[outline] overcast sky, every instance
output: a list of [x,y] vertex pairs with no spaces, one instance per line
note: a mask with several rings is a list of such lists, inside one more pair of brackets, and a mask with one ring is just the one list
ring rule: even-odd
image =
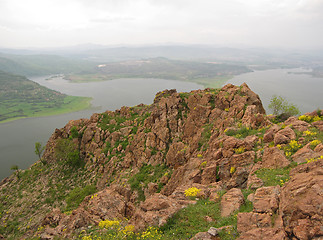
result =
[[106,45],[125,44],[152,44],[175,43],[198,44],[210,44],[226,46],[286,47],[291,48],[323,48],[323,0],[167,0],[0,0],[0,47],[57,47],[90,43]]

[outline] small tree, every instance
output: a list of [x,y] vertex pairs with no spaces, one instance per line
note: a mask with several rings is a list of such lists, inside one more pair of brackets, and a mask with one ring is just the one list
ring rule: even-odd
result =
[[44,164],[47,162],[43,160],[42,160],[41,156],[45,148],[45,146],[41,146],[43,145],[39,142],[36,142],[35,145],[35,153],[39,158],[39,160]]
[[20,178],[20,174],[18,165],[12,165],[10,169],[14,171],[15,171],[15,174],[19,180]]
[[277,115],[286,114],[291,116],[299,114],[300,112],[297,106],[288,102],[285,98],[281,97],[282,96],[273,95],[268,106],[268,108],[272,110],[274,115]]

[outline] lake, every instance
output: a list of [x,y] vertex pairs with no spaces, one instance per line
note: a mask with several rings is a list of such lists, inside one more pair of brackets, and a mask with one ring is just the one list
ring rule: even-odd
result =
[[141,103],[148,104],[152,103],[156,93],[163,90],[176,88],[179,91],[189,91],[202,88],[204,87],[195,83],[176,81],[157,79],[120,79],[102,82],[80,83],[72,83],[60,77],[54,79],[46,80],[49,76],[33,78],[31,80],[39,83],[44,86],[70,95],[92,97],[92,102],[93,108],[86,110],[67,114],[45,117],[21,119],[10,122],[0,124],[0,180],[12,173],[10,169],[12,165],[18,165],[20,169],[25,169],[38,160],[34,150],[34,144],[38,141],[44,145],[56,128],[62,128],[69,120],[83,118],[89,118],[94,112],[103,112],[107,110],[114,110],[124,106],[133,106]]
[[271,113],[268,109],[271,97],[275,94],[279,96],[285,97],[288,102],[296,105],[302,113],[311,112],[319,108],[323,109],[323,78],[317,78],[305,73],[311,71],[299,68],[295,69],[277,69],[262,71],[256,71],[236,76],[227,82],[236,85],[240,85],[245,81],[251,89],[260,96],[267,113],[267,114]]

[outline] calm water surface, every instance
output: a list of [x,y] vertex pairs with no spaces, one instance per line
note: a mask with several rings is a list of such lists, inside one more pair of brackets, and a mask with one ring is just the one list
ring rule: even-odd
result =
[[315,78],[308,74],[303,74],[309,70],[299,69],[278,69],[262,71],[257,71],[240,75],[228,81],[235,85],[240,85],[245,81],[251,89],[259,95],[268,114],[271,113],[268,109],[268,105],[272,96],[275,94],[279,96],[285,97],[287,101],[298,106],[298,107],[302,113],[310,112],[319,108],[323,109],[323,78]]
[[54,116],[22,119],[11,122],[0,124],[0,180],[5,177],[11,174],[10,166],[17,164],[22,170],[28,167],[38,159],[34,152],[34,144],[38,141],[45,144],[55,129],[63,127],[69,120],[83,118],[88,118],[95,112],[103,112],[106,110],[114,110],[124,106],[133,106],[141,103],[148,104],[152,103],[156,93],[165,89],[177,89],[177,91],[189,91],[202,88],[202,86],[194,83],[156,79],[121,79],[102,82],[84,83],[71,83],[61,78],[46,80],[47,77],[32,78],[32,80],[52,89],[71,95],[93,97],[92,104],[94,108],[89,110]]

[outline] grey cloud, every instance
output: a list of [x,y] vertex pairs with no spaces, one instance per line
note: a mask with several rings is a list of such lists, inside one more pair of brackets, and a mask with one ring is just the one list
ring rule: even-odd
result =
[[110,16],[106,17],[96,18],[90,19],[90,22],[97,23],[113,23],[120,22],[131,21],[135,20],[135,18],[129,17],[108,17]]
[[[0,0],[0,45],[10,45],[11,41],[3,40],[10,38],[5,29],[14,29],[19,37],[12,42],[19,42],[23,45],[24,35],[27,29],[35,40],[35,44],[41,45],[42,39],[46,39],[46,44],[54,45],[58,42],[66,42],[70,45],[82,41],[105,44],[131,43],[156,43],[156,41],[189,43],[244,44],[263,46],[276,45],[289,47],[291,45],[296,46],[304,46],[308,45],[323,46],[322,28],[323,24],[323,0],[216,0],[90,0],[68,0],[68,7],[61,16],[61,20],[58,24],[54,15],[50,21],[46,21],[46,13],[44,20],[30,22],[26,19],[22,19],[18,16],[13,18],[7,9],[8,4],[25,0]],[[49,2],[57,7],[64,7],[64,0],[39,0]],[[36,0],[32,0],[28,6],[33,7],[32,3],[36,4]],[[69,22],[69,16],[75,21]],[[73,13],[73,8],[79,11]]]

